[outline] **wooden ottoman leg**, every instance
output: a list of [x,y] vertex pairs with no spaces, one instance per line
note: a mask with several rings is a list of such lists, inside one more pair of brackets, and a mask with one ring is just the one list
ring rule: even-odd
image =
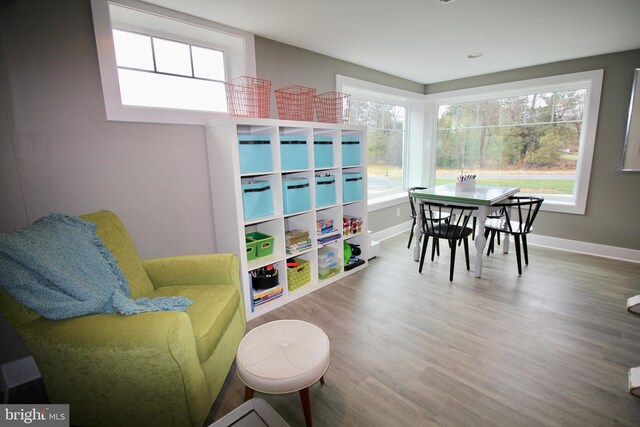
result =
[[255,391],[251,388],[247,386],[245,386],[245,401],[247,401],[253,398],[254,392]]
[[312,427],[312,421],[310,401],[309,392],[309,387],[299,390],[302,403],[305,418],[306,426],[308,427]]
[[320,379],[321,384],[324,385],[324,381],[325,383],[324,378],[324,377],[323,375]]

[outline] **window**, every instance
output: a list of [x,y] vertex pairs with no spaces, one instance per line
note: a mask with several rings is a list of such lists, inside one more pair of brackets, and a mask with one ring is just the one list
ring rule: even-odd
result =
[[368,152],[368,188],[369,210],[377,210],[400,203],[406,203],[406,187],[417,184],[422,181],[424,141],[423,125],[424,121],[424,95],[352,78],[336,75],[336,91],[351,94],[350,123],[367,126],[368,130],[367,140]]
[[101,0],[92,0],[92,6],[107,118],[113,120],[198,124],[227,113],[224,80],[241,75],[255,75],[255,59],[252,35],[207,21],[133,0],[120,0],[116,2]]
[[374,198],[404,191],[403,166],[404,151],[406,136],[406,122],[407,110],[406,106],[383,103],[365,99],[351,98],[350,123],[367,126],[368,176],[368,198]]
[[456,92],[455,97],[445,94],[434,95],[436,99],[435,140],[435,184],[453,182],[460,173],[477,175],[479,184],[518,186],[522,192],[544,196],[546,209],[572,213],[584,213],[586,202],[602,78],[602,72],[595,71],[515,83]]

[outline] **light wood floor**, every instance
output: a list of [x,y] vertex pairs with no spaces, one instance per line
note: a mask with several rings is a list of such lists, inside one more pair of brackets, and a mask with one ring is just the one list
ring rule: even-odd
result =
[[[533,426],[640,426],[640,399],[627,393],[628,369],[640,365],[640,317],[626,312],[626,298],[640,293],[640,265],[530,246],[530,264],[518,277],[514,252],[504,256],[499,250],[485,261],[481,280],[465,269],[463,250],[457,254],[454,282],[448,282],[449,251],[445,243],[441,255],[432,263],[427,259],[422,276],[412,258],[412,250],[406,249],[407,233],[382,242],[382,254],[366,269],[248,323],[248,329],[276,319],[294,318],[311,322],[323,328],[331,342],[331,364],[325,376],[325,385],[315,384],[310,390],[314,426]],[[244,389],[233,367],[207,421],[217,420],[243,402]],[[277,396],[255,393],[271,404],[292,427],[305,425],[298,393]]]

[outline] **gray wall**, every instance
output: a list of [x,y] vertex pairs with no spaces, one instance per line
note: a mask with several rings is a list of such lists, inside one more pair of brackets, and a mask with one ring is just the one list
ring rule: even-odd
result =
[[577,215],[543,212],[537,222],[536,233],[547,236],[640,250],[640,224],[638,220],[640,209],[640,173],[619,172],[625,136],[634,69],[640,66],[640,50],[612,54],[555,63],[430,85],[426,86],[426,94],[541,77],[598,69],[605,69],[592,169],[585,215]]
[[0,2],[0,85],[2,92],[0,102],[0,231],[7,231],[25,225],[50,212],[79,214],[101,209],[113,210],[121,217],[131,233],[141,255],[145,257],[210,252],[214,250],[211,204],[203,127],[115,122],[106,122],[89,0],[53,1],[20,0],[14,4]]

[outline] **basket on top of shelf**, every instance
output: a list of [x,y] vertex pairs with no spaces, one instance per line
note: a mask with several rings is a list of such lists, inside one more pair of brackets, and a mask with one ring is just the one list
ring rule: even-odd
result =
[[319,122],[330,123],[347,123],[349,118],[350,106],[350,95],[348,94],[337,92],[325,92],[314,97],[314,103],[316,111],[317,119]]
[[316,89],[297,85],[290,85],[285,87],[275,90],[275,95],[279,118],[285,120],[289,120],[312,121],[313,117],[313,106]]
[[269,118],[270,114],[270,107],[271,81],[253,77],[245,76],[241,76],[225,82],[226,95],[229,112],[231,116],[239,117],[258,118]]

